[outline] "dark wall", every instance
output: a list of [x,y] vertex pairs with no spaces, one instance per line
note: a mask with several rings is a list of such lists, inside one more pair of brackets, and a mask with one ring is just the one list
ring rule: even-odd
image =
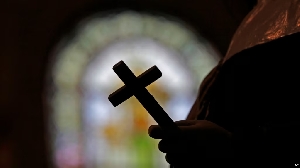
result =
[[177,1],[171,0],[161,0],[119,1],[73,0],[54,0],[50,1],[32,0],[17,0],[13,1],[3,0],[0,3],[0,9],[1,13],[0,18],[1,47],[0,54],[0,117],[4,122],[0,122],[0,127],[5,129],[6,133],[0,134],[0,138],[9,142],[15,167],[29,168],[43,168],[48,166],[47,161],[47,156],[45,124],[47,115],[43,110],[43,103],[42,96],[45,73],[49,52],[51,48],[59,39],[60,35],[71,30],[73,25],[81,18],[93,12],[121,7],[138,10],[155,10],[179,17],[188,23],[192,26],[213,43],[220,53],[225,54],[231,38],[238,25],[249,10],[249,6],[243,1],[237,0],[204,0],[200,1],[192,0]]

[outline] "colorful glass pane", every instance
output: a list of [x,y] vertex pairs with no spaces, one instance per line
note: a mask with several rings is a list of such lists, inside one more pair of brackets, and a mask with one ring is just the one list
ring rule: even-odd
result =
[[133,97],[114,108],[108,100],[108,95],[121,87],[123,83],[112,70],[113,65],[121,60],[125,62],[137,76],[152,66],[157,65],[162,72],[163,76],[147,88],[173,120],[183,120],[187,115],[194,101],[200,83],[204,77],[218,62],[217,54],[211,52],[211,46],[205,41],[198,41],[196,36],[180,22],[171,21],[166,18],[131,12],[125,12],[120,14],[104,17],[97,15],[81,22],[73,33],[72,38],[65,38],[58,46],[54,53],[56,60],[52,70],[52,77],[55,89],[50,98],[50,104],[53,111],[51,119],[50,129],[52,134],[52,144],[55,165],[60,168],[88,167],[114,168],[119,167],[140,168],[169,167],[162,154],[157,148],[158,140],[151,139],[147,134],[147,130],[150,125],[156,123],[138,101]]

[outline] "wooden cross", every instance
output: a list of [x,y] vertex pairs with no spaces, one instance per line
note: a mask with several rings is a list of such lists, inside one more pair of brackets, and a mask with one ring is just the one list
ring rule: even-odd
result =
[[145,87],[149,85],[163,75],[156,65],[149,69],[137,77],[133,73],[123,61],[121,61],[112,67],[114,71],[124,83],[125,85],[113,93],[109,95],[108,100],[113,104],[114,108],[132,96],[135,96],[143,106],[158,124],[169,136],[176,135],[181,130],[177,126],[164,110],[155,99],[148,91]]

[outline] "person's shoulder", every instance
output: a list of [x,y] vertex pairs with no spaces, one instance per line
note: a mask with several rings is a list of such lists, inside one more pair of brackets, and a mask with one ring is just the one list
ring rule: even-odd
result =
[[253,66],[255,64],[263,64],[267,66],[266,63],[278,63],[291,60],[298,59],[295,55],[295,54],[299,53],[300,33],[300,32],[285,36],[269,42],[261,44],[259,44],[250,48],[245,49],[232,56],[230,58],[223,62],[223,67],[227,67],[229,65],[241,65],[245,66],[249,65]]

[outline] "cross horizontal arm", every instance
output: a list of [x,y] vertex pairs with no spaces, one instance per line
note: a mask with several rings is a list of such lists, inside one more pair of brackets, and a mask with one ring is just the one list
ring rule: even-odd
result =
[[[153,66],[143,73],[137,77],[137,79],[141,85],[142,87],[146,87],[161,77],[162,75],[161,71],[156,67],[158,66]],[[131,90],[125,85],[124,85],[116,91],[114,93],[110,94],[108,98],[111,103],[112,103],[114,107],[118,106],[120,104],[131,97],[133,94]]]

